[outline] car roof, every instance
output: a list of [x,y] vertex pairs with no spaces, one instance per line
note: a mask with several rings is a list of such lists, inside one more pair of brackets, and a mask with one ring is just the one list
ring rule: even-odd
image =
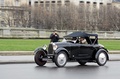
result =
[[98,35],[96,34],[89,34],[84,32],[76,31],[78,32],[74,32],[63,37],[86,37],[95,36],[97,39]]

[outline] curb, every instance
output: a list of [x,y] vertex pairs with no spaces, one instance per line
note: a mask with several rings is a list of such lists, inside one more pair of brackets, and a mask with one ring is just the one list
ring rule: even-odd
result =
[[22,55],[34,55],[34,51],[0,51],[0,55],[3,56],[9,56]]
[[1,63],[0,61],[0,64],[24,64],[35,63],[34,61],[12,61],[6,62],[2,61]]
[[112,50],[107,53],[109,54],[120,54],[120,50],[116,50],[114,51]]

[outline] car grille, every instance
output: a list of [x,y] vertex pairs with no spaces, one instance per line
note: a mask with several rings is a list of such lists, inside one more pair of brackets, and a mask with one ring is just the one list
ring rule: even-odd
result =
[[53,45],[51,44],[49,44],[48,50],[48,54],[53,54]]

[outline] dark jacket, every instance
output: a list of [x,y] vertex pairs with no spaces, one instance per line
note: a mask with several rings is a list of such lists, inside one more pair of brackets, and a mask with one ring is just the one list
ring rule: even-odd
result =
[[50,36],[51,42],[58,42],[59,40],[59,36],[56,32],[55,35],[53,32]]

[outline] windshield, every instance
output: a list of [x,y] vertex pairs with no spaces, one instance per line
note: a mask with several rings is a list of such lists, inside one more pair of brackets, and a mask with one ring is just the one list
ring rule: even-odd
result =
[[77,40],[77,38],[75,37],[66,37],[68,38],[63,38],[62,42],[71,42],[75,43]]
[[68,37],[70,38],[66,37],[68,38],[64,38],[62,42],[68,42],[75,43],[78,44],[76,43],[83,44],[87,44],[87,42],[85,38],[81,37]]

